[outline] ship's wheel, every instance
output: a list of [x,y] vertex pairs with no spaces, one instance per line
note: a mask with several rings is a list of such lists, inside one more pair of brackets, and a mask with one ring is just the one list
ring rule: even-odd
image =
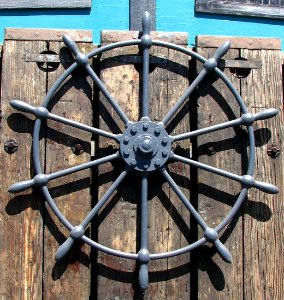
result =
[[[148,262],[152,260],[172,257],[192,250],[207,242],[212,243],[222,258],[229,263],[232,259],[231,254],[218,237],[220,232],[238,211],[246,196],[249,188],[254,187],[268,193],[278,193],[278,188],[271,184],[255,180],[253,176],[255,149],[255,144],[252,124],[256,121],[273,117],[279,112],[275,109],[267,109],[253,115],[247,111],[246,105],[227,77],[217,66],[218,62],[229,50],[231,43],[227,42],[219,47],[211,59],[207,59],[188,49],[173,44],[152,39],[150,35],[150,15],[146,11],[142,20],[143,34],[141,39],[113,43],[94,50],[86,55],[80,52],[75,42],[67,35],[62,36],[64,43],[73,54],[75,61],[58,79],[47,94],[41,106],[35,107],[19,100],[13,100],[9,103],[17,110],[34,114],[36,118],[33,135],[33,158],[36,175],[33,179],[13,184],[8,190],[13,193],[20,192],[32,187],[39,187],[54,213],[70,232],[68,239],[60,246],[55,255],[56,260],[61,260],[68,252],[75,241],[80,240],[101,251],[124,258],[137,260],[140,266],[139,271],[139,286],[144,291],[148,286]],[[166,180],[204,232],[203,237],[191,244],[179,249],[163,253],[148,253],[148,210],[147,206],[148,196],[149,172],[161,172]],[[141,232],[139,244],[140,249],[138,253],[129,253],[113,249],[100,244],[85,235],[85,230],[127,175],[134,171],[139,172],[141,176],[141,222],[140,227]],[[89,162],[50,174],[44,174],[41,167],[39,147],[39,136],[41,128],[47,119],[63,123],[116,141],[119,145],[119,152]],[[125,124],[125,131],[121,134],[116,134],[86,125],[51,113],[48,108],[55,93],[76,68],[84,68]],[[149,50],[152,45],[172,49],[190,56],[202,63],[204,67],[195,79],[160,122],[155,122],[149,118]],[[233,207],[224,219],[214,228],[209,227],[178,186],[167,170],[167,163],[177,161],[230,179],[242,183],[242,189]],[[132,122],[111,95],[89,64],[89,59],[113,49],[137,44],[143,50],[142,105],[141,109],[142,113],[141,119],[137,122]],[[103,196],[80,224],[71,224],[59,210],[47,187],[49,181],[87,168],[91,168],[115,160],[124,162],[125,168]],[[203,79],[214,72],[227,86],[233,95],[239,106],[242,114],[239,118],[216,125],[176,135],[171,135],[165,130],[166,126],[175,114],[183,105],[198,85],[202,84]],[[172,148],[173,143],[181,140],[188,139],[219,130],[240,125],[247,126],[249,145],[249,160],[246,175],[239,175],[175,154]]]

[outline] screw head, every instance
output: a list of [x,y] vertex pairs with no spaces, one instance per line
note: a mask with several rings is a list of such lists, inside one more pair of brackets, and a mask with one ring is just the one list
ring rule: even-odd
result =
[[134,126],[133,126],[130,131],[131,131],[131,134],[135,135],[137,132],[137,128]]
[[268,156],[272,157],[270,158],[275,158],[279,156],[281,151],[279,147],[276,145],[272,144],[268,146],[267,151]]
[[163,150],[162,152],[162,156],[165,157],[168,155],[168,151],[167,150]]
[[149,126],[147,125],[149,124],[145,123],[143,125],[143,130],[146,131],[147,131]]
[[207,155],[211,156],[212,155],[216,153],[216,150],[212,143],[209,143],[207,149]]
[[161,166],[161,160],[159,159],[158,158],[155,162],[155,166],[157,167]]
[[82,144],[81,143],[77,143],[71,146],[72,153],[73,152],[76,156],[77,154],[77,156],[82,154],[83,152],[84,154],[84,148]]
[[161,128],[157,127],[156,127],[154,131],[154,134],[158,136],[161,132]]
[[130,153],[130,149],[126,148],[123,152],[124,156],[128,157]]
[[128,144],[130,140],[131,139],[127,136],[125,136],[123,142],[125,143],[123,144]]
[[167,145],[168,141],[168,138],[167,137],[163,137],[162,142],[163,145]]
[[12,154],[16,152],[18,149],[18,142],[14,139],[10,139],[6,140],[4,144],[4,148],[5,152],[9,153],[7,154]]

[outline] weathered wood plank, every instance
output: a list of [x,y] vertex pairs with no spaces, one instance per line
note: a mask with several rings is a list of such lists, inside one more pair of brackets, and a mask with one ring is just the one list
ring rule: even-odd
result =
[[273,50],[271,49],[280,50],[281,48],[281,40],[276,38],[259,38],[247,37],[225,36],[214,36],[198,35],[196,38],[196,42],[199,47],[207,48],[218,47],[227,41],[231,41],[231,45],[230,48],[232,49],[236,48],[237,49],[262,49]]
[[[103,244],[112,248],[123,251],[136,253],[139,247],[136,243],[137,229],[136,230],[137,218],[136,205],[140,197],[140,175],[133,173],[127,177],[123,183],[110,199],[108,205],[100,212],[97,224],[98,226],[98,241]],[[137,121],[139,110],[139,75],[134,66],[117,64],[117,57],[124,54],[138,54],[138,47],[128,47],[126,48],[120,48],[103,54],[101,59],[100,70],[100,75],[101,79],[130,119]],[[135,292],[132,285],[137,286],[136,277],[138,275],[133,273],[136,267],[135,261],[114,257],[98,251],[97,270],[97,299],[126,299],[135,297]],[[124,126],[119,118],[113,109],[104,97],[100,93],[99,114],[99,118],[98,122],[101,129],[116,133],[123,132]],[[112,183],[124,168],[124,164],[115,162],[117,163],[109,163],[99,166],[98,171],[98,200],[102,197]],[[96,152],[101,157],[118,150],[117,144],[110,140],[103,138],[99,138],[99,146]]]
[[130,30],[135,30],[142,31],[142,26],[141,22],[144,12],[147,11],[150,13],[151,17],[151,24],[152,30],[156,31],[156,1],[154,0],[142,0],[138,1],[134,0],[130,0],[129,6],[131,7],[129,8],[130,14]]
[[91,7],[91,0],[67,0],[69,1],[63,0],[40,0],[42,1],[34,0],[16,0],[12,1],[0,0],[0,9],[7,9],[38,8],[87,8]]
[[[44,214],[45,225],[44,230],[44,262],[43,295],[45,299],[89,299],[91,282],[90,261],[90,247],[79,243],[72,248],[66,258],[56,264],[54,257],[56,251],[69,235],[68,230],[61,224],[47,204]],[[90,161],[90,148],[91,134],[75,128],[48,120],[46,134],[46,173],[50,173]],[[50,183],[49,188],[59,209],[74,226],[79,225],[90,210],[92,200],[90,191],[91,177],[91,170],[84,170],[55,180]],[[55,96],[51,108],[52,113],[89,125],[93,126],[92,95],[92,83],[87,79],[83,70],[76,70],[67,80]],[[49,66],[53,68],[48,74],[47,89],[49,90],[55,81],[70,64],[55,64]],[[49,42],[49,50],[59,54],[68,54],[62,42]],[[84,150],[84,154],[76,155],[70,148],[77,143],[81,144]],[[77,43],[83,53],[87,53],[92,49],[92,44],[84,43]],[[90,226],[87,230],[87,235],[90,234]]]
[[[24,57],[25,52],[35,51],[39,53],[46,50],[46,42],[27,42],[5,41],[3,47],[5,52],[2,58],[1,111],[1,132],[0,163],[1,167],[0,178],[2,191],[0,205],[0,271],[1,275],[0,286],[1,299],[42,299],[42,258],[43,254],[42,235],[42,198],[39,192],[30,190],[13,196],[7,192],[9,186],[16,182],[31,179],[34,174],[31,156],[32,133],[34,124],[32,115],[20,113],[10,107],[9,101],[13,99],[19,99],[34,105],[40,105],[45,93],[46,73],[37,67],[37,63],[26,63]],[[19,143],[18,151],[13,154],[7,154],[4,150],[4,142],[12,137]]]
[[[139,35],[139,31],[123,31],[107,30],[103,30],[101,33],[101,40],[105,43],[112,43],[121,41],[125,41],[134,39],[138,39]],[[187,43],[188,39],[188,33],[186,32],[169,32],[151,31],[150,34],[152,38],[156,40],[160,40],[181,45],[185,45]]]
[[[149,222],[149,247],[150,253],[158,253],[171,251],[185,246],[190,243],[190,214],[174,192],[165,181],[160,173],[151,174],[150,181]],[[153,55],[164,56],[168,58],[168,62],[167,66],[161,67],[157,66],[150,76],[151,97],[150,104],[150,116],[153,121],[159,122],[174,105],[186,89],[189,83],[188,56],[182,54],[168,49],[157,47],[153,47],[151,54]],[[149,262],[150,280],[150,285],[146,295],[145,299],[189,299],[191,291],[190,288],[190,253],[167,259]],[[190,201],[190,167],[178,162],[177,162],[170,164],[168,169],[170,174],[186,196]],[[167,127],[167,131],[173,134],[177,134],[190,131],[189,116],[189,107],[187,102],[173,118]],[[173,145],[176,153],[190,158],[191,142],[187,141],[178,142]]]
[[[149,249],[151,253],[156,252],[170,251],[188,243],[188,227],[182,228],[189,225],[189,215],[175,195],[164,182],[162,176],[156,173],[150,175],[149,196]],[[135,252],[139,251],[139,211],[141,176],[134,172],[128,177],[119,190],[110,201],[110,205],[100,214],[98,240],[102,243],[120,250]],[[137,121],[139,117],[139,101],[141,94],[141,80],[142,64],[124,65],[119,60],[120,55],[138,55],[138,47],[128,47],[123,49],[117,49],[102,56],[101,67],[101,78],[132,121]],[[180,56],[174,52],[154,47],[150,50],[152,55],[171,57],[172,63],[168,61],[166,65],[158,65],[151,70],[150,81],[151,96],[150,105],[150,114],[153,121],[161,120],[167,111],[175,102],[188,84],[188,58],[184,55]],[[98,288],[97,293],[98,299],[137,299],[141,296],[138,289],[137,282],[136,262],[113,257],[99,252],[98,257]],[[189,254],[179,258],[157,261],[150,261],[149,266],[150,285],[144,299],[189,298]],[[123,125],[105,99],[101,96],[100,113],[100,128],[118,132],[123,130]],[[112,174],[114,167],[121,171],[123,164],[107,165],[99,167],[99,199],[119,173],[119,170]],[[186,195],[188,195],[188,181],[189,173],[188,168],[173,163],[170,170],[177,173],[175,180],[181,184]],[[180,120],[175,119],[177,126],[176,132],[189,130],[189,119],[185,107],[184,115],[179,114]],[[100,154],[106,153],[108,147],[116,147],[102,138],[99,143],[99,150]],[[185,216],[185,222],[181,218]],[[111,38],[116,39],[115,35]]]
[[[269,182],[279,187],[280,193],[276,195],[269,195],[255,189],[251,189],[248,196],[249,200],[245,204],[244,227],[244,299],[283,299],[284,295],[283,276],[284,272],[283,251],[283,243],[284,237],[283,230],[284,226],[283,217],[284,210],[283,197],[283,102],[281,68],[281,55],[280,51],[270,50],[241,50],[242,58],[262,60],[263,66],[261,70],[252,70],[249,76],[241,80],[241,92],[250,112],[255,113],[260,111],[265,108],[273,107],[279,109],[279,113],[277,117],[264,121],[259,121],[254,124],[257,139],[256,143],[260,146],[256,148],[256,165],[254,174],[258,180]],[[267,155],[268,146],[272,144],[277,145],[281,151],[280,156],[272,158]]]
[[[198,284],[198,299],[243,299],[243,268],[242,261],[243,245],[242,238],[242,216],[240,210],[240,214],[232,220],[228,227],[220,234],[220,239],[231,252],[233,259],[233,263],[229,264],[223,261],[215,250],[213,245],[207,244],[200,248],[195,255],[198,262],[198,272],[197,276]],[[199,169],[197,173],[198,211],[209,226],[214,228],[220,223],[231,209],[241,189],[240,185],[233,181]],[[203,135],[197,137],[197,141],[196,158],[203,163],[238,174],[242,174],[241,147],[241,129],[237,127],[223,130]],[[221,80],[213,76],[215,75],[209,75],[199,86],[198,90],[197,111],[197,128],[202,128],[210,126],[236,118],[240,116],[240,109],[231,93]],[[207,58],[211,57],[217,48],[197,48],[197,52]],[[240,80],[232,75],[229,69],[224,71],[238,91],[240,90]],[[233,59],[239,57],[239,50],[230,50],[223,59]],[[199,229],[198,238],[203,237],[203,231]],[[202,66],[198,63],[198,72]]]
[[53,29],[31,28],[5,28],[5,40],[37,40],[44,41],[42,40],[51,41],[62,41],[62,37],[65,32],[70,35],[75,42],[92,42],[92,31],[88,30],[82,30],[60,29]]

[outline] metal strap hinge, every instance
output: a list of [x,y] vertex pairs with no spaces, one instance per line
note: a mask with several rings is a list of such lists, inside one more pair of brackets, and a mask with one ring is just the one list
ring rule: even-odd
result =
[[[74,59],[69,55],[47,54],[29,54],[27,53],[25,57],[26,62],[49,63],[67,63],[74,62]],[[261,61],[255,61],[238,59],[234,60],[223,60],[221,59],[218,64],[218,67],[223,68],[259,69],[263,66]],[[138,55],[126,55],[121,57],[121,63],[126,64],[141,64],[143,61],[143,57]],[[167,64],[167,58],[160,56],[150,56],[150,63],[153,64],[161,64],[159,65]]]

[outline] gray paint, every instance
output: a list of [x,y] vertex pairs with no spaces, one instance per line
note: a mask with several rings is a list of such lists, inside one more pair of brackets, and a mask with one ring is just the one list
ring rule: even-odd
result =
[[141,20],[143,15],[145,11],[149,11],[151,18],[151,30],[155,31],[156,29],[156,1],[154,0],[143,0],[139,1],[135,0],[130,0],[130,30],[142,31],[142,27]]

